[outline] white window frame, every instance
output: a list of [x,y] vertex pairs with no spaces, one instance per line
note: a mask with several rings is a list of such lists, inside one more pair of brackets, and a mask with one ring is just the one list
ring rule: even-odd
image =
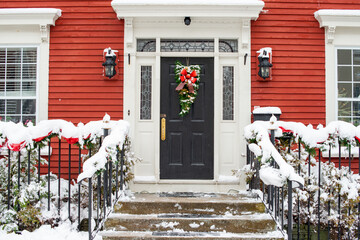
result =
[[320,26],[325,28],[325,68],[326,90],[326,123],[337,120],[338,118],[337,113],[338,115],[337,78],[337,49],[343,49],[347,48],[356,49],[360,48],[360,10],[345,10],[323,9],[315,12],[314,15]]
[[37,101],[36,110],[36,120],[39,121],[48,119],[48,105],[49,83],[49,49],[50,25],[54,26],[56,21],[61,15],[61,10],[53,8],[15,8],[13,9],[0,9],[0,32],[2,37],[0,39],[0,46],[9,47],[32,47],[36,46],[38,50],[37,77],[37,92],[36,97]]
[[[39,58],[39,45],[0,45],[0,48],[36,48],[37,52],[37,54],[36,59],[37,57],[36,64],[36,92],[35,97],[27,97],[21,96],[7,97],[9,96],[0,97],[0,100],[7,99],[21,100],[26,99],[35,99],[36,101],[36,109],[35,116],[36,120],[38,119],[39,99],[39,90],[38,92],[39,86],[39,63],[40,65]],[[20,115],[22,120],[23,113],[21,111]],[[21,79],[21,83],[23,80],[24,79]],[[5,111],[5,115],[7,115],[6,113]],[[7,81],[6,78],[5,81]]]

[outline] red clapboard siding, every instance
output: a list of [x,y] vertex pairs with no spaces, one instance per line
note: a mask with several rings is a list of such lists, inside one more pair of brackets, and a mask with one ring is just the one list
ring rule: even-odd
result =
[[[49,79],[49,119],[65,119],[76,124],[80,122],[86,123],[95,120],[101,120],[106,112],[115,120],[123,118],[123,47],[124,25],[122,20],[118,20],[111,6],[111,0],[35,0],[1,0],[0,8],[58,8],[62,10],[62,15],[50,30],[50,56]],[[108,47],[118,50],[120,58],[119,67],[120,80],[104,80],[102,73],[103,49]],[[63,159],[61,158],[62,176],[67,178],[68,156],[68,144],[63,141],[62,146]],[[78,147],[73,146],[71,155],[72,177],[76,177],[78,173]],[[51,161],[51,171],[57,174],[58,158],[58,140],[52,144],[53,150]],[[47,172],[47,165],[41,168],[42,173]]]
[[[320,28],[318,23],[314,16],[314,12],[320,9],[360,9],[360,1],[356,0],[299,0],[295,1],[281,0],[264,0],[265,4],[264,10],[256,21],[252,21],[251,32],[252,56],[251,63],[252,69],[251,73],[252,77],[252,110],[254,106],[277,106],[281,108],[283,113],[281,116],[281,120],[300,121],[306,124],[311,123],[316,126],[319,123],[325,124],[325,48],[324,29]],[[273,50],[273,58],[272,80],[267,82],[256,81],[257,51],[264,47],[271,47]]]

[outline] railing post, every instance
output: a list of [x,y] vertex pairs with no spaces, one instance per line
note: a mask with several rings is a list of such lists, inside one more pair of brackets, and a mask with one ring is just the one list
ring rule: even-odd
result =
[[69,198],[68,205],[68,217],[71,221],[71,212],[70,214],[71,208],[71,144],[69,144],[68,161],[68,179],[69,177],[68,182],[68,200]]
[[90,176],[89,180],[89,184],[88,182],[89,186],[88,185],[89,189],[89,203],[88,220],[88,228],[89,240],[92,240],[92,228],[91,224],[92,220],[92,179]]
[[293,218],[292,209],[292,181],[288,180],[288,232],[288,240],[292,240],[292,216]]
[[[10,196],[11,194],[10,195],[11,190],[10,192],[11,186],[11,151],[12,150],[8,149],[8,189],[7,204],[7,208],[9,211],[10,207]],[[40,162],[40,157],[39,160]]]
[[123,144],[121,153],[120,166],[120,188],[121,192],[123,190],[124,178],[123,170],[124,162],[124,142]]
[[[111,173],[109,177],[109,171],[112,171],[112,167],[110,162],[109,161],[105,164],[104,181],[104,205],[104,211],[106,214],[106,206],[111,206],[111,202],[110,204],[111,198],[111,187],[110,183],[111,179]],[[110,127],[109,125],[110,123],[110,116],[107,114],[106,114],[103,119],[103,134],[104,138],[108,136]],[[110,176],[110,181],[109,179]]]

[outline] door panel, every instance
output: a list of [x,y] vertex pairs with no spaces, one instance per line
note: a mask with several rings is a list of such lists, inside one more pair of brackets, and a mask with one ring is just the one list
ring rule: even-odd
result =
[[174,70],[176,61],[186,64],[186,58],[161,58],[161,94],[160,98],[161,102],[160,107],[161,115],[166,117],[166,141],[160,141],[160,179],[213,179],[214,159],[214,151],[213,149],[214,143],[214,67],[213,58],[189,58],[190,65],[200,65],[201,69],[200,84],[197,98],[192,106],[190,113],[184,117],[179,117],[180,108],[178,94],[175,90],[177,86]]

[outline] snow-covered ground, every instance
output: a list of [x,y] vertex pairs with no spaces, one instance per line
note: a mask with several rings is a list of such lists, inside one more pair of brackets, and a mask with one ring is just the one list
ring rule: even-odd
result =
[[[33,232],[23,231],[21,235],[13,233],[9,234],[2,230],[0,230],[0,239],[5,240],[50,240],[48,239],[55,240],[89,240],[88,232],[78,232],[76,228],[76,224],[71,224],[71,221],[66,221],[61,225],[52,229],[50,225],[44,225],[39,228]],[[102,236],[96,236],[95,240],[102,240]]]

